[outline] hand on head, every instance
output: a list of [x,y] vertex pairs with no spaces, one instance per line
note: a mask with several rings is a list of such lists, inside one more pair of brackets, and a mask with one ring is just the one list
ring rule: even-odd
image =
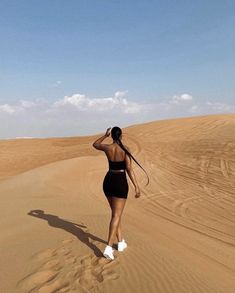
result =
[[111,127],[109,127],[106,131],[105,135],[107,136],[111,135],[110,134]]

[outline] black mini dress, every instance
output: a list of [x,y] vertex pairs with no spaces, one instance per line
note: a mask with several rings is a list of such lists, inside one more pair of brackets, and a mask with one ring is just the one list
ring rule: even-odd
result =
[[[103,190],[106,197],[113,196],[121,198],[127,198],[128,194],[129,188],[127,180],[126,171],[122,172],[116,172],[108,171],[105,176],[103,182]],[[109,164],[109,169],[115,170],[119,170],[123,169],[126,170],[126,165],[125,160],[121,161],[112,161],[108,160]]]

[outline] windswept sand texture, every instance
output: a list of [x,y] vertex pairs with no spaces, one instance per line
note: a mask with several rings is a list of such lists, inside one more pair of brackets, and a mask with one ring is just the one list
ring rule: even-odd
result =
[[[149,174],[150,183],[145,189],[146,177],[143,171],[134,163],[133,164],[142,192],[142,197],[135,199],[132,184],[129,179],[130,189],[122,220],[123,235],[128,243],[128,248],[123,252],[115,251],[115,261],[109,261],[102,257],[102,252],[106,244],[110,214],[109,206],[102,190],[102,182],[107,170],[108,164],[105,154],[92,148],[92,142],[101,135],[65,138],[4,140],[0,141],[0,262],[0,293],[26,292],[39,293],[65,292],[74,293],[82,292],[133,293],[167,292],[188,293],[193,292],[228,293],[235,293],[235,115],[211,115],[205,116],[158,121],[123,128],[123,142],[130,147],[133,154]],[[109,137],[104,143],[112,142]]]

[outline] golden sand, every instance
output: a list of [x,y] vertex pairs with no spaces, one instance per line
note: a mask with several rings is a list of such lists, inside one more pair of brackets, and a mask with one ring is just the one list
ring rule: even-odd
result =
[[[106,243],[111,212],[102,190],[102,182],[108,167],[108,162],[104,153],[93,148],[91,143],[104,133],[93,136],[37,139],[0,140],[0,293],[31,292],[47,293],[58,292],[152,293],[167,292],[188,293],[192,292],[231,293],[235,291],[235,115],[230,115],[214,115],[156,121],[123,128],[123,142],[128,146],[135,157],[148,173],[151,183],[145,188],[146,177],[143,171],[133,162],[133,166],[140,185],[142,196],[135,199],[132,183],[128,178],[130,188],[127,201],[122,218],[123,235],[129,246],[122,252],[115,251],[115,261],[110,261],[101,256]],[[104,143],[111,143],[113,139],[109,138]]]

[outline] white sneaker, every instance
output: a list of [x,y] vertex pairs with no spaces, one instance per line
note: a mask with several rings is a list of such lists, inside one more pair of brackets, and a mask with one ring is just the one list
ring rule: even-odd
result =
[[114,255],[113,254],[114,248],[113,250],[112,246],[107,245],[105,248],[104,252],[103,253],[104,257],[110,260],[114,260]]
[[118,251],[123,251],[127,246],[127,244],[124,239],[120,242],[118,242]]

